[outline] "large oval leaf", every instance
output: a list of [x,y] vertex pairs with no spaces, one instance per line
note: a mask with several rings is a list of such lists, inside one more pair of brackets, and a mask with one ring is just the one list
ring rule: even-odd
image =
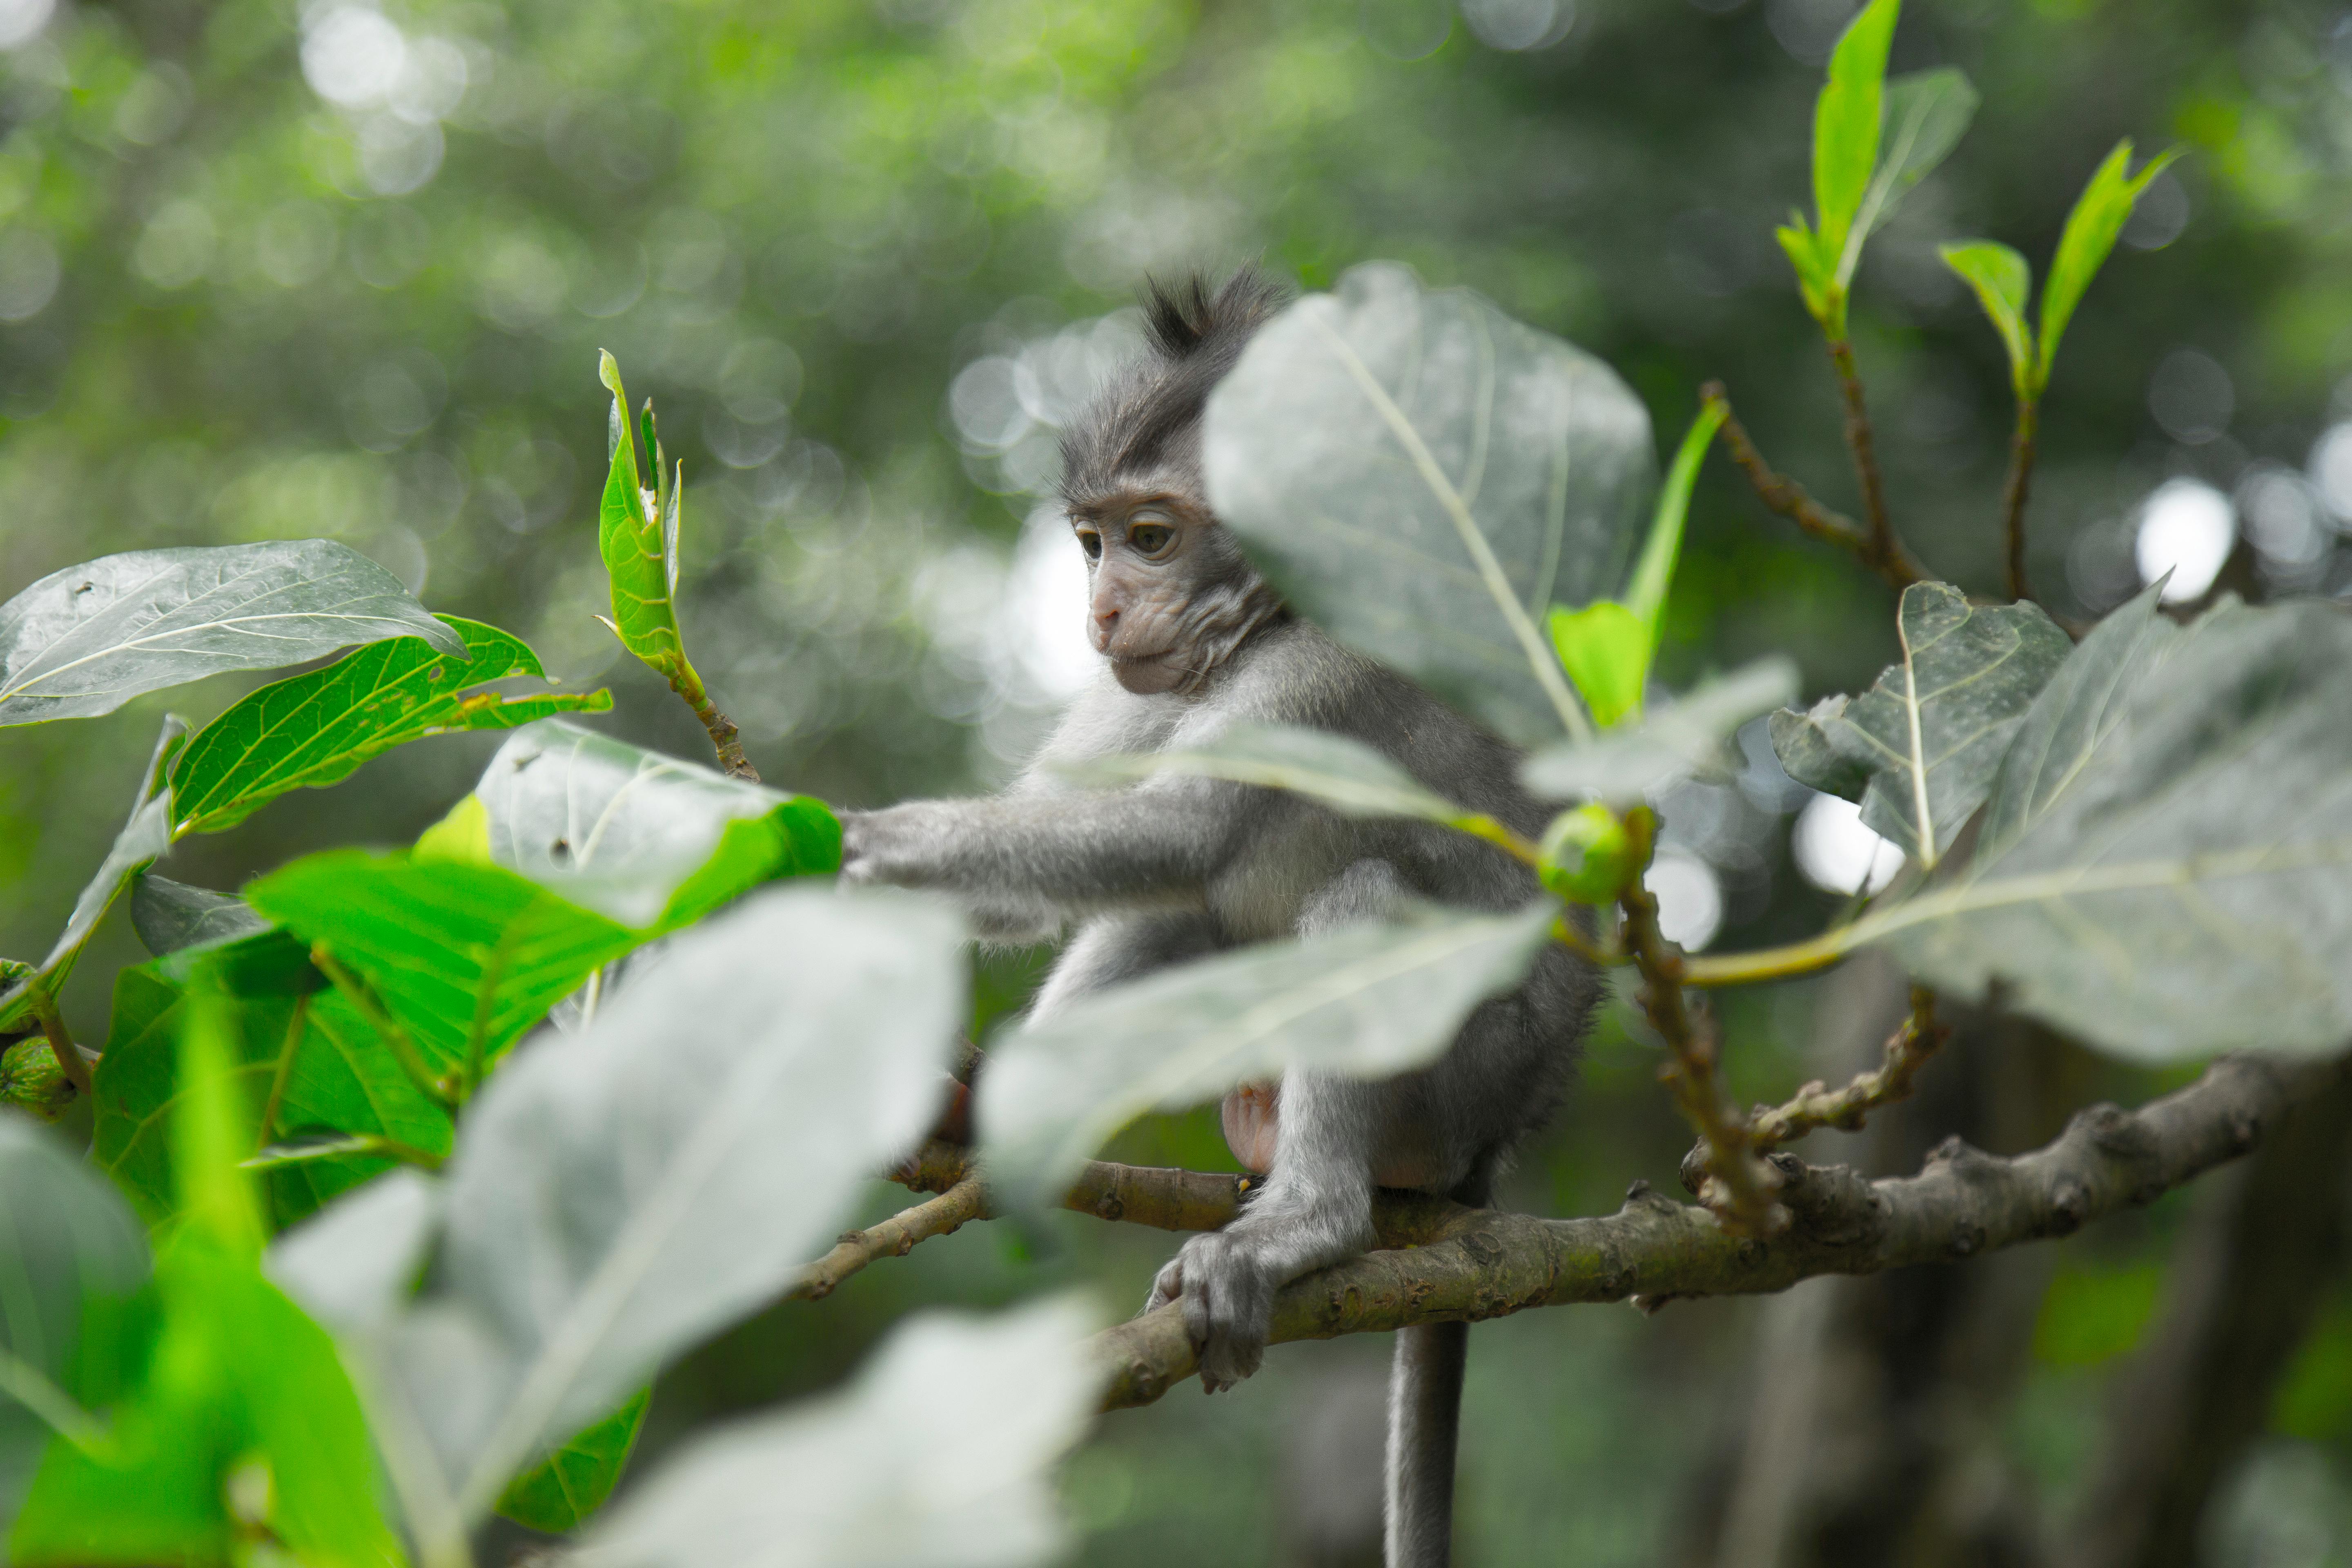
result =
[[467,650],[457,634],[429,615],[390,573],[347,546],[331,541],[307,540],[219,547],[180,548],[111,555],[50,574],[0,607],[0,725],[104,714],[142,693],[229,670],[276,668],[317,658],[346,646],[415,636],[462,659]]
[[1425,1065],[1445,1051],[1472,1009],[1520,981],[1560,910],[1549,901],[1506,916],[1424,909],[1402,921],[1250,948],[1192,963],[1088,996],[995,1044],[980,1085],[977,1111],[993,1189],[1009,1203],[1039,1203],[1118,1129],[1152,1109],[1184,1110],[1245,1082],[1300,1066],[1363,1077],[1384,1077]]
[[2030,710],[1995,780],[1976,859],[1949,883],[1859,923],[1854,938],[1888,942],[1915,972],[1936,984],[1972,993],[1998,984],[2007,999],[2119,1056],[2162,1062],[2238,1047],[2325,1053],[2352,1040],[2352,623],[2336,607],[2308,601],[2259,609],[2226,602],[2187,628],[2163,619],[2154,588],[2103,623],[2071,656]]
[[639,748],[559,719],[547,719],[518,731],[487,767],[477,791],[488,816],[488,850],[493,860],[629,926],[669,928],[688,922],[750,889],[775,878],[829,873],[840,865],[840,826],[828,809],[811,796],[790,795]]
[[[683,934],[604,1003],[589,1028],[520,1054],[470,1104],[442,1192],[441,1252],[423,1300],[380,1310],[336,1313],[395,1415],[378,1429],[423,1436],[403,1463],[434,1466],[467,1521],[486,1515],[515,1473],[623,1402],[667,1356],[778,1293],[829,1236],[869,1173],[919,1138],[964,1005],[961,926],[943,907],[909,894],[803,888],[771,889]],[[337,1205],[289,1241],[289,1256],[335,1255],[336,1229],[381,1222],[369,1204]]]
[[511,698],[484,687],[507,677],[545,678],[539,660],[527,646],[499,628],[455,617],[437,617],[464,640],[465,654],[457,658],[420,639],[404,637],[356,650],[333,665],[264,687],[228,709],[191,739],[173,767],[176,833],[219,831],[234,826],[273,797],[299,787],[324,787],[346,777],[370,758],[415,739],[466,731],[515,729],[558,711],[609,709],[609,692],[534,693]]
[[1333,294],[1308,296],[1265,327],[1208,402],[1203,458],[1212,503],[1288,601],[1345,642],[1406,672],[1523,744],[1555,737],[1585,722],[1538,626],[1552,602],[1580,604],[1614,591],[1643,525],[1655,461],[1645,408],[1607,365],[1560,340],[1519,324],[1467,290],[1423,291],[1403,267],[1379,263],[1349,271]]
[[1092,1312],[1068,1298],[1036,1302],[986,1321],[937,1312],[901,1325],[842,1394],[720,1428],[689,1445],[643,1483],[563,1561],[572,1568],[782,1568],[786,1564],[1009,1568],[1058,1559],[1066,1536],[1052,1484],[1053,1467],[1085,1431],[1104,1378],[1083,1341]]

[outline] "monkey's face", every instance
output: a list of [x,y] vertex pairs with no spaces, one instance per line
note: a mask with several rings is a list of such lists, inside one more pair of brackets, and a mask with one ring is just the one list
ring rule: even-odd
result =
[[1073,529],[1088,562],[1091,590],[1087,627],[1093,646],[1109,660],[1116,679],[1129,692],[1146,696],[1191,688],[1232,649],[1236,612],[1264,588],[1238,549],[1216,521],[1180,496],[1154,494],[1119,500],[1072,514]]

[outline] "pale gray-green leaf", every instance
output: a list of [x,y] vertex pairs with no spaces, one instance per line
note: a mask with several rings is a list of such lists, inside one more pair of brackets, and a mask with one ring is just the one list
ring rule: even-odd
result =
[[1769,736],[1784,771],[1795,781],[1813,790],[1859,803],[1870,781],[1871,767],[1841,752],[1831,742],[1829,730],[1842,720],[1848,699],[1843,695],[1825,696],[1804,713],[1784,708],[1769,715]]
[[0,996],[0,1028],[10,1027],[26,1012],[34,985],[44,986],[53,994],[127,881],[171,847],[172,801],[170,786],[163,781],[171,756],[189,731],[185,720],[167,714],[126,821],[94,875],[81,891],[62,931],[34,973]]
[[1359,816],[1409,816],[1447,824],[1465,815],[1465,809],[1429,791],[1396,763],[1359,741],[1328,731],[1285,725],[1236,724],[1210,742],[1186,750],[1092,758],[1060,765],[1057,770],[1079,783],[1116,785],[1163,773],[1213,778],[1304,794],[1342,814]]
[[517,730],[487,766],[476,791],[488,814],[491,858],[582,905],[633,927],[649,926],[664,912],[676,890],[709,860],[730,821],[764,816],[790,797],[690,763],[656,753],[561,719],[550,717]]
[[142,693],[230,670],[276,668],[320,658],[345,647],[396,637],[418,636],[462,659],[467,650],[456,634],[427,613],[390,573],[342,543],[310,539],[219,547],[187,547],[108,556],[50,574],[0,607],[0,725],[103,714]]
[[[523,1047],[469,1105],[441,1186],[442,1237],[426,1293],[359,1350],[393,1427],[421,1434],[420,1448],[464,1521],[484,1518],[511,1477],[625,1399],[668,1356],[775,1296],[831,1237],[856,1190],[886,1161],[908,1151],[936,1110],[937,1087],[965,1005],[961,923],[937,902],[887,889],[849,894],[805,885],[761,890],[679,936],[604,1001],[592,1026]],[[314,1247],[334,1247],[333,1226],[383,1221],[337,1205],[319,1219]]]
[[267,1272],[314,1318],[338,1335],[364,1335],[382,1331],[396,1320],[415,1286],[440,1226],[444,1191],[442,1183],[412,1168],[397,1168],[364,1184],[274,1240],[266,1258]]
[[1799,761],[1808,765],[1819,742],[1871,776],[1861,798],[1863,822],[1931,868],[1980,804],[2028,707],[2073,648],[2064,633],[2032,602],[1989,608],[1974,606],[1946,584],[1921,583],[1906,589],[1897,620],[1904,658],[1832,714],[1818,707],[1806,721],[1814,731]]
[[722,1427],[685,1446],[596,1522],[563,1562],[583,1568],[1018,1568],[1055,1560],[1067,1542],[1054,1484],[1054,1467],[1088,1426],[1103,1377],[1083,1342],[1097,1315],[1078,1300],[1061,1297],[987,1319],[930,1311],[902,1323],[845,1391]]
[[[143,1282],[150,1266],[143,1233],[132,1212],[103,1177],[69,1152],[57,1135],[16,1110],[0,1110],[0,1493],[19,1467],[26,1439],[45,1440],[50,1428],[70,1429],[79,1438],[96,1436],[94,1426],[69,1395],[77,1349],[85,1325],[84,1301],[90,1297],[127,1297]],[[16,1418],[26,1408],[40,1420],[37,1427]]]
[[1345,642],[1405,672],[1524,745],[1584,722],[1538,623],[1554,602],[1579,605],[1615,591],[1643,526],[1655,467],[1648,418],[1641,400],[1601,362],[1560,340],[1515,322],[1469,291],[1423,291],[1403,267],[1377,263],[1348,272],[1333,294],[1307,296],[1262,329],[1207,404],[1203,441],[1208,489],[1218,513],[1291,604]]
[[1974,860],[1950,882],[1863,921],[1858,938],[1886,942],[1925,980],[1966,994],[1999,984],[2003,998],[2115,1054],[2144,1061],[2175,1060],[2236,1047],[2329,1053],[2352,1041],[2352,623],[2335,606],[2305,601],[2255,610],[2229,601],[2183,630],[2158,615],[2154,588],[2096,628],[2039,697],[2000,767]]
[[133,884],[130,910],[133,929],[150,953],[160,957],[181,949],[233,940],[266,930],[269,924],[239,898],[169,879],[149,871],[139,876]]
[[1548,902],[1504,916],[1423,909],[1396,921],[1244,949],[1192,963],[1090,995],[995,1043],[978,1090],[978,1121],[994,1190],[1011,1204],[1040,1203],[1118,1129],[1150,1110],[1187,1109],[1240,1084],[1297,1067],[1377,1078],[1425,1065],[1445,1050],[1472,1010],[1522,979],[1559,910]]
[[1791,699],[1797,689],[1797,668],[1785,657],[1772,656],[1704,684],[1669,706],[1659,707],[1638,727],[1615,729],[1589,743],[1566,743],[1539,752],[1522,766],[1522,780],[1533,794],[1553,800],[1597,799],[1612,805],[1636,805],[1661,789],[1710,765],[1739,724]]

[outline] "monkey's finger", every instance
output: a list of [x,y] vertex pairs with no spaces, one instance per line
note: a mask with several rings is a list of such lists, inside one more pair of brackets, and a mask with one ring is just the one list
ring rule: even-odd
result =
[[1181,1258],[1167,1264],[1159,1271],[1148,1294],[1143,1311],[1149,1312],[1178,1299],[1182,1291],[1182,1266]]

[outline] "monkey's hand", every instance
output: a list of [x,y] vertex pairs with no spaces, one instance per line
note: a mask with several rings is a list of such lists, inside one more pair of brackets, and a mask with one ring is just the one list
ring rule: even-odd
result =
[[1351,1223],[1339,1215],[1295,1212],[1272,1190],[1222,1231],[1190,1237],[1155,1279],[1145,1310],[1180,1300],[1188,1335],[1198,1355],[1203,1390],[1213,1393],[1226,1389],[1258,1370],[1270,1332],[1271,1308],[1277,1289],[1300,1275],[1364,1251],[1372,1240],[1369,1223]]
[[982,803],[941,800],[912,802],[878,811],[848,811],[838,814],[844,830],[840,881],[848,886],[883,885],[935,890],[955,897],[973,921],[976,935],[988,942],[1033,942],[1056,935],[1063,922],[1052,902],[1011,883],[1002,868],[1006,858],[989,837]]
[[1273,1296],[1284,1280],[1276,1277],[1265,1250],[1229,1231],[1192,1237],[1157,1276],[1147,1303],[1147,1310],[1180,1300],[1188,1335],[1198,1355],[1202,1389],[1210,1394],[1225,1390],[1259,1369],[1269,1333]]
[[879,811],[848,811],[838,814],[843,831],[841,878],[846,883],[860,885],[880,884],[910,887],[939,886],[942,846],[949,835],[949,825],[936,820],[946,803],[915,802]]

